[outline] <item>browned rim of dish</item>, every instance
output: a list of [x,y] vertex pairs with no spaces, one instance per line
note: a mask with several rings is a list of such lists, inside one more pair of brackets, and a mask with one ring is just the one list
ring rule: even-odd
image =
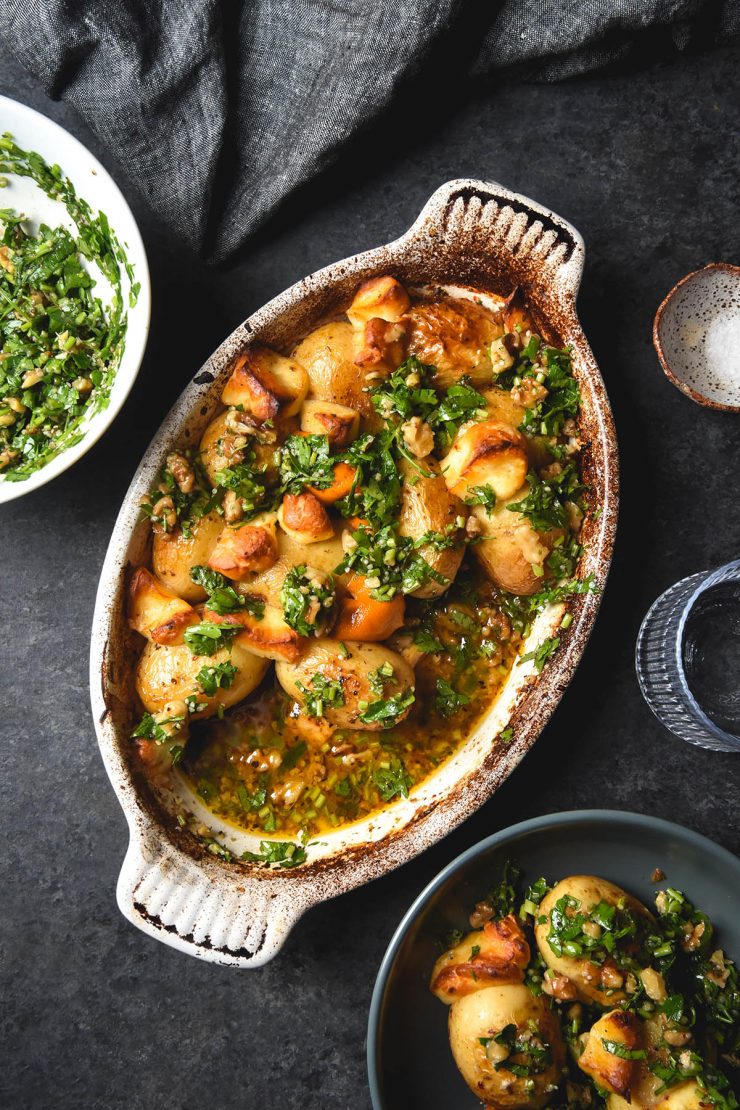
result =
[[679,290],[698,276],[708,271],[719,270],[732,273],[740,278],[740,266],[723,262],[712,262],[686,275],[675,284],[664,298],[657,310],[654,318],[652,334],[653,344],[665,375],[675,387],[697,404],[719,411],[734,413],[740,413],[740,405],[723,404],[707,397],[690,386],[673,372],[664,352],[660,336],[660,328],[664,312]]

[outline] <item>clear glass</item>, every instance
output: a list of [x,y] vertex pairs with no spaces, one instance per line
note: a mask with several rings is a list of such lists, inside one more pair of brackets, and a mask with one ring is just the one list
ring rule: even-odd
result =
[[638,637],[636,651],[636,670],[642,692],[651,710],[666,728],[686,742],[709,749],[740,753],[740,564],[739,560],[711,572],[694,574],[673,585],[656,600],[644,618]]

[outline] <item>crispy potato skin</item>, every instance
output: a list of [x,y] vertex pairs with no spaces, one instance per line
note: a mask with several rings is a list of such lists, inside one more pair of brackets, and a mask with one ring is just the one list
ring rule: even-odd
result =
[[495,983],[521,983],[530,957],[530,949],[518,919],[512,914],[502,919],[490,921],[480,930],[472,931],[436,961],[431,977],[430,990],[445,1004],[451,1004],[461,997]]
[[308,391],[309,383],[306,371],[296,360],[287,358],[266,347],[254,346],[241,353],[235,361],[231,375],[222,394],[223,403],[230,406],[238,405],[260,422],[274,420],[278,413],[285,417],[297,414]]
[[[399,467],[403,478],[399,531],[402,536],[418,539],[429,532],[447,533],[448,529],[454,528],[459,517],[466,518],[467,510],[460,500],[450,492],[436,462],[428,457],[421,465],[421,473],[407,460],[400,460]],[[436,550],[428,544],[421,548],[420,553],[430,566],[447,580],[446,585],[432,580],[414,590],[412,595],[421,599],[433,598],[442,594],[456,576],[464,555],[464,544],[453,547]]]
[[265,513],[236,528],[226,527],[221,533],[214,549],[209,557],[208,565],[230,579],[241,582],[251,574],[269,569],[277,560],[276,514]]
[[144,567],[138,567],[132,573],[128,586],[128,618],[130,627],[148,639],[161,644],[182,643],[185,629],[200,619],[191,605],[165,586]]
[[602,985],[599,968],[590,960],[584,957],[557,956],[552,950],[547,940],[550,927],[550,915],[555,904],[566,895],[576,899],[582,912],[587,912],[601,900],[615,906],[624,898],[626,907],[637,915],[652,920],[652,916],[643,904],[616,885],[595,876],[576,875],[564,879],[549,891],[540,905],[540,913],[548,919],[535,925],[535,937],[540,953],[550,969],[571,981],[580,999],[610,1009],[626,999],[625,991],[606,988]]
[[487,420],[468,425],[460,431],[442,465],[445,480],[451,492],[458,497],[464,498],[473,486],[489,485],[499,499],[511,498],[525,483],[529,466],[526,444],[523,435],[510,425],[499,421]]
[[223,518],[213,511],[205,516],[193,526],[191,535],[188,539],[179,529],[172,533],[153,533],[152,563],[154,572],[164,585],[186,601],[197,603],[206,597],[205,591],[190,579],[191,569],[197,565],[206,565],[224,527]]
[[[341,562],[344,553],[340,536],[336,535],[327,540],[313,543],[308,547],[294,539],[280,528],[277,531],[278,561],[268,570],[247,579],[241,584],[244,592],[256,595],[276,606],[280,607],[280,591],[286,575],[291,568],[298,565],[306,564],[326,574],[331,574],[336,566]],[[346,581],[346,576],[335,576],[335,580],[341,582]]]
[[355,333],[351,324],[345,321],[338,321],[323,325],[311,333],[297,345],[292,356],[304,366],[309,376],[311,396],[319,400],[339,403],[355,410],[372,422],[375,417],[375,411],[369,396],[363,389],[367,382],[365,373],[355,364]]
[[[561,1071],[565,1058],[565,1048],[558,1020],[543,997],[534,997],[524,984],[502,984],[488,987],[456,1000],[450,1009],[449,1018],[450,1043],[455,1061],[470,1090],[488,1106],[504,1110],[539,1110],[546,1105],[552,1094],[547,1087],[559,1084]],[[552,1061],[544,1071],[531,1077],[535,1089],[527,1090],[527,1079],[517,1076],[503,1064],[498,1071],[489,1060],[481,1040],[494,1037],[508,1025],[514,1024],[521,1033],[530,1029],[530,1023],[534,1023],[542,1042],[550,1045]]]
[[300,429],[307,434],[326,435],[333,450],[337,451],[346,448],[358,436],[360,420],[358,412],[352,408],[332,402],[309,399],[304,401],[301,411]]
[[384,275],[363,281],[346,313],[351,324],[358,326],[372,319],[379,319],[389,322],[396,322],[409,310],[411,302],[407,292],[401,283],[391,275]]
[[244,630],[233,641],[241,648],[265,659],[272,660],[283,659],[294,663],[299,657],[305,640],[284,621],[282,608],[266,603],[263,615],[260,619],[245,610],[223,616],[205,608],[204,619],[218,623],[237,624]]
[[309,544],[330,539],[334,534],[334,527],[326,510],[319,499],[311,492],[305,491],[297,495],[291,494],[285,495],[278,511],[278,519],[282,529],[298,543]]
[[[371,703],[378,700],[378,695],[373,692],[369,679],[370,674],[386,663],[391,663],[395,674],[385,687],[383,697],[387,698],[414,688],[414,673],[402,657],[383,645],[360,642],[346,644],[350,657],[343,657],[338,639],[321,638],[311,642],[297,663],[291,664],[280,662],[276,664],[277,678],[284,690],[300,704],[304,704],[304,696],[298,685],[299,681],[310,690],[313,676],[319,674],[341,685],[345,705],[338,707],[326,706],[324,715],[327,721],[336,728],[363,729],[378,731],[389,726],[383,722],[364,724],[360,719],[362,712],[359,702]],[[395,724],[408,714],[408,710],[396,719]]]
[[196,675],[204,665],[211,666],[230,661],[238,670],[231,686],[226,689],[220,688],[212,698],[201,697],[209,704],[199,717],[210,717],[220,704],[227,708],[244,699],[257,687],[270,663],[234,644],[231,651],[225,648],[210,656],[195,656],[186,644],[167,646],[147,642],[138,664],[135,679],[137,692],[145,709],[152,714],[160,712],[172,701],[182,701],[198,689]]
[[601,1017],[589,1031],[583,1051],[578,1061],[579,1068],[594,1079],[598,1086],[629,1100],[636,1071],[636,1061],[610,1053],[604,1046],[604,1041],[612,1041],[623,1046],[628,1051],[639,1049],[642,1045],[641,1021],[636,1014],[621,1010],[612,1010]]
[[[541,588],[544,570],[544,562],[562,531],[537,532],[521,514],[508,508],[509,504],[524,499],[530,488],[525,484],[516,494],[495,506],[490,513],[482,506],[475,506],[472,511],[479,523],[483,540],[472,547],[474,554],[492,581],[501,588],[520,595],[529,595]],[[539,575],[535,568],[542,570]]]
[[492,367],[489,349],[491,342],[503,334],[503,322],[487,309],[471,300],[455,298],[420,303],[413,306],[404,318],[410,326],[408,351],[423,362],[437,367],[433,382],[437,387],[448,388],[465,375],[475,385],[491,384]]

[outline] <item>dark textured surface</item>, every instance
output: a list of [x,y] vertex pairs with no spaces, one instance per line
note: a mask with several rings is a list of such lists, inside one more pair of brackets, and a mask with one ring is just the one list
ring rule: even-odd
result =
[[[146,213],[133,183],[118,179],[131,198],[150,254],[154,291],[153,336],[139,382],[111,431],[75,468],[42,490],[0,510],[2,543],[2,758],[3,926],[0,1105],[16,1108],[109,1108],[366,1110],[365,1023],[375,973],[390,936],[410,901],[445,863],[484,835],[525,816],[568,808],[604,806],[633,809],[677,820],[739,851],[740,759],[691,749],[662,730],[641,700],[631,659],[640,618],[656,594],[681,576],[737,557],[740,523],[737,492],[740,428],[738,417],[700,410],[665,381],[651,347],[650,328],[656,306],[677,278],[710,260],[740,261],[736,205],[738,50],[729,48],[632,75],[599,75],[573,84],[510,87],[450,108],[443,118],[402,127],[403,143],[375,134],[358,147],[357,157],[301,196],[234,268],[209,272],[165,236]],[[113,890],[125,843],[125,824],[103,771],[88,710],[87,644],[97,578],[112,523],[136,463],[172,399],[207,354],[240,319],[296,278],[346,253],[375,245],[404,230],[437,184],[460,174],[494,179],[534,197],[572,221],[586,238],[588,258],[579,308],[613,401],[624,469],[622,516],[613,573],[591,644],[572,687],[534,750],[495,798],[451,837],[394,875],[311,912],[296,929],[281,956],[259,972],[235,972],[198,963],[134,932],[117,913]],[[89,141],[70,109],[50,103],[7,61],[0,69],[0,90],[40,108]]]

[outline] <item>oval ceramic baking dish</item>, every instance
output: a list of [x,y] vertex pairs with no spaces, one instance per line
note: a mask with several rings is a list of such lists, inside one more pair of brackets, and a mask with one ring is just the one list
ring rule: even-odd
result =
[[[291,287],[239,326],[201,368],[165,420],[137,470],[114,529],[98,590],[91,645],[91,704],[104,763],[130,826],[130,843],[118,884],[118,903],[125,916],[145,932],[177,948],[215,962],[255,968],[274,956],[297,920],[310,906],[385,874],[441,838],[487,800],[535,742],[574,673],[594,621],[611,556],[617,515],[618,475],[615,435],[604,385],[577,317],[575,303],[585,258],[582,238],[572,226],[538,205],[495,184],[456,179],[437,190],[407,233],[392,243],[330,265]],[[123,590],[126,567],[145,560],[149,531],[139,518],[139,505],[173,444],[196,443],[217,407],[230,362],[255,340],[286,351],[305,333],[344,308],[362,280],[388,272],[409,286],[446,286],[507,294],[520,285],[552,341],[570,346],[582,394],[581,428],[583,473],[600,513],[589,514],[583,530],[582,575],[592,574],[597,589],[570,602],[574,620],[553,660],[539,676],[531,664],[515,667],[488,715],[455,755],[405,798],[355,824],[338,828],[307,846],[307,862],[288,871],[229,859],[257,846],[257,838],[216,818],[175,774],[172,787],[155,793],[137,767],[129,736],[137,714],[132,677],[138,650],[124,617]],[[194,837],[176,821],[184,806],[200,819],[227,853]],[[540,613],[530,634],[530,647],[540,643],[560,623],[561,608]],[[506,725],[513,730],[510,744],[493,742]]]

